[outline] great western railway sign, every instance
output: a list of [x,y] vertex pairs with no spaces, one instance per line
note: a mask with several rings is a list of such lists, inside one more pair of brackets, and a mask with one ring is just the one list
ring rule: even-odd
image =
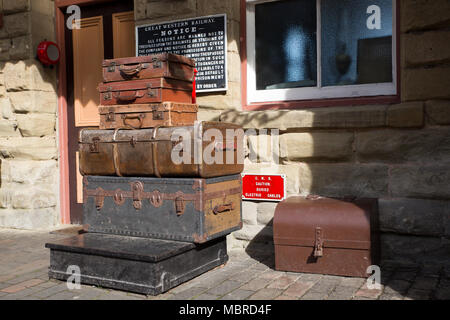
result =
[[136,46],[137,56],[142,56],[167,52],[186,56],[195,60],[198,72],[196,80],[196,88],[197,92],[221,91],[227,90],[227,70],[226,66],[227,58],[226,14],[216,15],[156,24],[136,26]]

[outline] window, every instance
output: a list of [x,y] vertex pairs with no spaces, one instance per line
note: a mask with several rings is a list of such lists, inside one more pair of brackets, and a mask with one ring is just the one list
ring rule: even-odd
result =
[[247,0],[247,98],[249,103],[282,101],[379,96],[391,96],[397,94],[396,55],[395,0]]

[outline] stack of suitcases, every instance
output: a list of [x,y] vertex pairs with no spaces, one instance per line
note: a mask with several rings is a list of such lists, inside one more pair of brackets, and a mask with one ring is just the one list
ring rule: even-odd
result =
[[[228,130],[242,130],[241,126],[220,122],[196,122],[198,107],[195,103],[194,60],[170,53],[150,56],[105,60],[103,64],[104,82],[98,86],[102,103],[99,107],[100,129],[82,129],[79,139],[80,169],[83,176],[83,218],[88,232],[71,238],[45,245],[51,251],[49,274],[51,278],[66,280],[73,274],[66,272],[70,266],[79,266],[82,283],[152,295],[157,295],[227,262],[226,235],[242,227],[241,204],[242,184],[240,175],[244,165],[238,161],[237,149],[241,142],[238,134],[229,140]],[[196,151],[211,148],[215,159],[223,159],[217,163],[196,155]],[[209,129],[222,134],[222,139],[210,141]],[[178,153],[184,161],[173,161],[174,147],[183,149]],[[234,161],[228,161],[230,154]]]

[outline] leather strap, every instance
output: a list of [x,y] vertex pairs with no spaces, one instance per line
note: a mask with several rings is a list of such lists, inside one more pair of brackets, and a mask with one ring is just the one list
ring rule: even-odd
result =
[[157,126],[153,128],[152,140],[151,145],[152,143],[152,157],[154,173],[156,177],[161,178],[161,175],[159,171],[157,156],[157,143],[156,138],[158,130],[161,126]]

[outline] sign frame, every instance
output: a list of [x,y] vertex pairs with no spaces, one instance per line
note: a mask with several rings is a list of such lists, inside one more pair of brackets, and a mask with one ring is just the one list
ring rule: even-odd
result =
[[166,21],[155,23],[139,25],[135,26],[136,55],[137,58],[139,55],[139,41],[138,32],[139,28],[143,28],[153,26],[174,23],[185,22],[200,19],[205,19],[215,17],[223,17],[224,19],[224,68],[225,86],[224,88],[208,89],[197,89],[196,91],[197,93],[220,92],[228,91],[229,89],[228,80],[229,82],[228,75],[228,46],[227,13],[217,14],[205,16],[189,18],[176,20]]
[[270,199],[252,198],[248,198],[244,196],[244,193],[242,193],[242,200],[260,201],[263,202],[280,202],[286,199],[287,199],[287,192],[286,187],[287,185],[286,174],[274,174],[254,173],[241,173],[241,177],[242,179],[246,176],[279,176],[283,178],[283,185],[284,193],[282,198],[280,199]]

